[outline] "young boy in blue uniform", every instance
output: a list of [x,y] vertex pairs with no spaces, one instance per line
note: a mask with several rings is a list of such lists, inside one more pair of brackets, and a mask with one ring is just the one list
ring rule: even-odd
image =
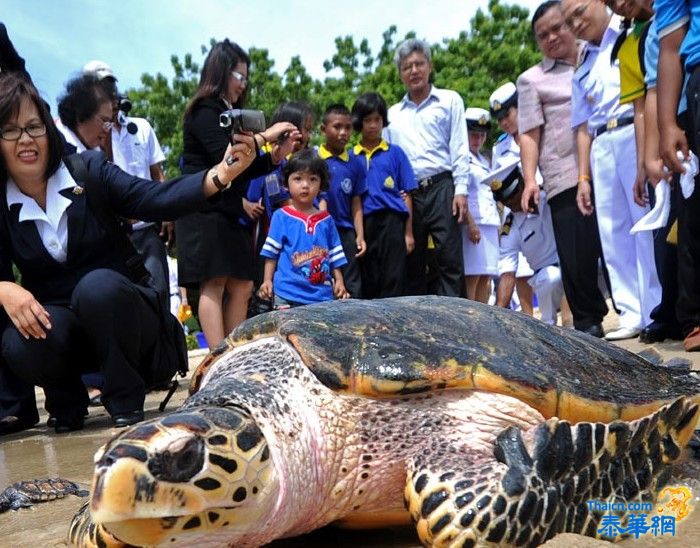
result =
[[412,228],[412,200],[410,194],[417,186],[413,170],[405,153],[399,146],[388,144],[382,137],[382,130],[388,124],[387,107],[383,97],[374,91],[359,96],[352,108],[352,121],[355,131],[361,132],[361,141],[353,148],[353,156],[359,157],[365,165],[367,190],[363,200],[364,229],[367,251],[362,263],[363,294],[365,298],[374,298],[400,296],[404,293],[406,256],[413,251],[415,245]]
[[342,269],[345,285],[352,298],[362,298],[362,288],[360,266],[356,259],[362,257],[366,250],[363,222],[362,196],[367,190],[364,165],[358,157],[349,155],[346,147],[352,132],[351,112],[342,104],[335,104],[328,107],[323,116],[320,130],[325,142],[318,149],[319,156],[326,161],[330,175],[329,189],[326,194],[327,208],[334,220],[340,235],[344,253],[348,262]]
[[328,188],[329,174],[325,163],[313,150],[304,150],[293,155],[283,169],[283,178],[290,194],[291,204],[280,208],[273,214],[268,235],[260,254],[265,258],[264,279],[259,291],[260,297],[268,300],[274,298],[275,309],[331,300],[335,298],[348,298],[340,268],[347,262],[342,249],[339,235],[331,215],[326,211],[319,211],[313,203],[321,190]]

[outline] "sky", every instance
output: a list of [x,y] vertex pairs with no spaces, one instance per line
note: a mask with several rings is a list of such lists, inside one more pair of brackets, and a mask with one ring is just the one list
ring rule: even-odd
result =
[[[357,46],[366,37],[374,55],[382,44],[382,35],[392,24],[398,26],[395,38],[400,40],[409,30],[432,43],[459,36],[460,31],[468,30],[470,20],[479,8],[488,11],[488,0],[387,0],[372,2],[322,2],[307,0],[168,0],[2,0],[0,16],[16,49],[24,59],[36,86],[53,109],[66,81],[88,61],[98,59],[110,64],[117,77],[120,90],[140,86],[140,75],[161,73],[169,79],[173,76],[170,61],[171,55],[193,54],[194,60],[202,64],[201,46],[213,38],[221,40],[227,37],[247,49],[253,46],[268,49],[276,72],[283,73],[293,55],[298,55],[312,77],[322,79],[326,74],[322,63],[335,52],[335,37],[352,35]],[[517,4],[528,8],[531,14],[542,0],[500,0],[504,4]],[[345,6],[366,6],[366,9],[343,10]]]

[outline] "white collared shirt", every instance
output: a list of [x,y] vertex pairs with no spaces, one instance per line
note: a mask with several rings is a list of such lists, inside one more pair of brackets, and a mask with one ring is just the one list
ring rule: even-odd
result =
[[[119,112],[120,130],[114,125],[111,131],[113,163],[129,174],[145,179],[151,179],[150,166],[164,162],[165,158],[155,133],[148,121],[142,118],[128,117]],[[128,131],[129,122],[135,125],[136,132],[132,134]]]
[[[55,121],[55,124],[58,129],[63,135],[67,143],[68,143],[76,147],[78,153],[88,150],[77,135],[69,128],[63,124],[61,120],[58,117]],[[99,146],[94,149],[99,151]]]
[[455,194],[467,195],[469,164],[469,151],[466,125],[464,121],[464,101],[455,91],[442,89],[431,86],[430,95],[417,106],[406,94],[401,101],[389,108],[388,113],[389,125],[384,130],[384,137],[387,142],[400,146],[408,156],[417,180],[446,171],[452,171],[455,190]]
[[60,195],[60,191],[73,188],[77,186],[65,165],[61,163],[60,167],[48,180],[46,192],[46,211],[42,209],[34,199],[22,193],[14,181],[9,176],[6,185],[6,196],[8,207],[20,203],[19,222],[32,221],[34,222],[42,242],[48,253],[59,263],[65,263],[67,256],[68,237],[67,216],[67,208],[73,203],[70,199]]
[[491,163],[483,154],[479,153],[475,155],[470,152],[469,191],[468,198],[469,210],[475,222],[478,224],[486,226],[500,226],[500,218],[490,185],[491,184],[484,184],[491,170]]

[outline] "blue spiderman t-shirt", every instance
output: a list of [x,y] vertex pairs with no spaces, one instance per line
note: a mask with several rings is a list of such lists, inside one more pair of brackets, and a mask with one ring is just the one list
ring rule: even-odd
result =
[[285,206],[274,212],[269,231],[261,252],[262,257],[278,260],[273,282],[273,289],[276,295],[288,301],[306,304],[324,301],[333,300],[332,279],[332,271],[345,265],[347,261],[343,251],[338,231],[330,214],[324,211],[309,215],[300,212],[290,206]]

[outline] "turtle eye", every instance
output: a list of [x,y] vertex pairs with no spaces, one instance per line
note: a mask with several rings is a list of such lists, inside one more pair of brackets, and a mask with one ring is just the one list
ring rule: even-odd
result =
[[185,482],[189,480],[202,470],[204,459],[204,442],[200,436],[194,436],[187,441],[181,448],[176,451],[172,451],[166,450],[153,456],[149,461],[148,468],[152,475],[159,480],[171,482]]

